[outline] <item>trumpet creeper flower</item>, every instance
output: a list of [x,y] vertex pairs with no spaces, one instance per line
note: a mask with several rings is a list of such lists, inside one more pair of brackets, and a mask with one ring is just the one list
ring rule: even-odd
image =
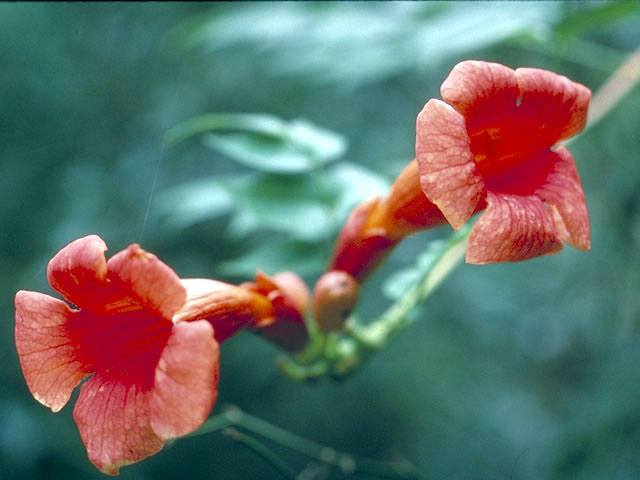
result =
[[573,157],[567,149],[557,143],[579,133],[585,126],[591,93],[588,88],[553,72],[532,68],[511,69],[503,65],[479,61],[464,61],[455,66],[441,87],[442,100],[430,99],[417,118],[416,153],[421,187],[429,201],[436,205],[456,231],[477,211],[485,209],[471,231],[466,262],[478,264],[522,260],[557,252],[564,242],[583,250],[590,250],[590,229],[586,202]]
[[104,473],[117,475],[119,467],[138,461],[160,450],[165,440],[186,434],[196,429],[207,417],[216,399],[219,370],[219,352],[212,325],[209,321],[180,316],[189,296],[178,276],[155,256],[133,244],[105,261],[106,244],[97,236],[91,235],[72,242],[50,261],[47,272],[49,282],[73,307],[61,300],[37,292],[21,291],[16,294],[15,341],[25,380],[34,398],[56,413],[68,402],[74,388],[87,376],[92,375],[81,387],[73,415],[90,460]]

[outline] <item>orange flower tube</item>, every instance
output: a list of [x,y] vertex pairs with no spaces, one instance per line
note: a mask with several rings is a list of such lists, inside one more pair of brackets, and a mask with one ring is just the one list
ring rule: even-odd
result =
[[421,189],[417,163],[414,158],[402,171],[392,185],[389,194],[384,198],[376,197],[359,204],[351,214],[340,233],[328,270],[345,271],[361,283],[379,265],[402,239],[415,232],[446,223],[446,219],[435,205],[429,201]]

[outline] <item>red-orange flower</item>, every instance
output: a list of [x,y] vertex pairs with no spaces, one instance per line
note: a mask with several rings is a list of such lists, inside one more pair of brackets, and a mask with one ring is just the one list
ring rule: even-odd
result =
[[479,264],[495,262],[523,260],[555,252],[562,248],[562,242],[587,251],[590,247],[590,228],[585,198],[572,154],[564,147],[552,148],[556,143],[577,134],[584,128],[591,94],[589,89],[558,74],[534,68],[520,68],[515,71],[503,65],[478,61],[466,61],[456,65],[440,88],[443,101],[431,98],[417,118],[416,156],[419,165],[420,183],[425,194],[441,211],[453,228],[459,229],[474,212],[487,207],[471,231],[466,262]]
[[246,324],[272,314],[272,307],[266,298],[241,288],[206,280],[182,280],[155,256],[134,244],[105,261],[106,244],[98,237],[91,235],[73,242],[59,252],[49,263],[47,273],[51,286],[77,308],[70,308],[65,302],[37,292],[19,291],[16,296],[15,341],[25,379],[33,397],[56,412],[67,403],[74,388],[88,375],[93,374],[82,386],[74,411],[74,417],[91,461],[106,474],[117,474],[119,467],[138,461],[160,450],[165,440],[192,432],[206,419],[216,399],[219,370],[217,336],[219,341]]

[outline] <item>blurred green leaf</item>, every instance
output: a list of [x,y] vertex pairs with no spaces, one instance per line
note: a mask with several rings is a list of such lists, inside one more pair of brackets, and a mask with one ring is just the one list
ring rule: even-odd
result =
[[[245,44],[255,44],[261,53],[257,60],[268,62],[267,68],[276,75],[299,75],[310,83],[326,83],[349,87],[370,83],[404,72],[434,67],[434,63],[482,49],[516,35],[546,35],[562,13],[562,5],[546,2],[398,2],[367,4],[338,2],[326,4],[322,8],[304,3],[287,3],[276,5],[251,5],[228,11],[213,10],[209,20],[200,19],[186,28],[186,46],[202,46],[211,53]],[[239,26],[251,24],[250,30]]]
[[301,240],[313,241],[326,238],[334,234],[342,217],[334,215],[336,202],[343,197],[342,185],[333,183],[326,177],[319,175],[284,175],[253,173],[250,174],[222,176],[181,186],[158,196],[156,210],[157,214],[165,217],[167,225],[173,228],[184,228],[199,222],[213,220],[227,213],[233,214],[228,233],[242,238],[261,230],[282,232]]
[[640,12],[640,2],[625,0],[616,0],[618,1],[596,2],[578,2],[567,5],[567,7],[575,10],[572,15],[568,15],[560,22],[555,26],[555,31],[558,35],[574,37],[585,32],[603,29],[606,25],[627,19],[631,15],[636,14]]
[[220,181],[211,179],[183,185],[158,195],[155,201],[155,208],[156,214],[165,217],[169,227],[177,229],[183,229],[199,222],[212,219],[231,212],[234,206],[234,200],[229,188]]
[[[415,66],[429,66],[444,59],[458,56],[462,52],[468,52],[480,50],[511,37],[519,35],[545,35],[552,24],[557,18],[560,12],[559,6],[551,4],[516,2],[511,3],[465,2],[454,4],[439,14],[433,16],[426,22],[417,23],[415,35],[406,39],[405,49],[415,55]],[[442,32],[447,32],[444,42]]]
[[202,115],[186,121],[169,130],[165,136],[165,145],[172,146],[195,135],[214,130],[241,130],[269,136],[282,136],[284,128],[283,122],[276,117],[264,114],[246,114],[236,113],[232,114],[222,113],[215,113]]
[[336,216],[342,219],[346,218],[353,207],[362,201],[377,195],[385,195],[388,191],[391,183],[383,176],[365,167],[356,164],[345,162],[341,162],[327,172],[327,177],[329,182],[336,186],[339,193],[336,206]]
[[239,114],[221,113],[206,115],[192,119],[168,131],[165,137],[165,144],[170,146],[185,140],[195,135],[212,131],[225,133],[208,133],[203,139],[204,144],[240,163],[262,171],[284,173],[290,174],[304,172],[336,159],[346,151],[346,141],[341,135],[300,119],[287,122],[277,117],[263,114]]
[[233,183],[232,190],[236,209],[238,213],[232,220],[231,229],[232,233],[245,236],[261,229],[273,230],[287,233],[300,240],[316,240],[324,238],[333,233],[336,227],[336,221],[332,215],[333,203],[339,191],[333,185],[319,177],[304,175],[291,176],[268,174],[259,174],[246,177],[244,181]]
[[326,267],[327,260],[322,250],[312,243],[296,241],[287,241],[269,240],[249,248],[247,254],[238,258],[218,264],[218,272],[225,276],[252,277],[258,268],[270,274],[285,270],[291,270],[300,275],[316,274]]
[[352,208],[361,201],[374,195],[382,195],[387,192],[389,183],[384,177],[364,167],[349,163],[341,163],[324,172],[314,174],[284,175],[260,173],[217,177],[184,185],[158,195],[155,208],[156,214],[163,216],[168,227],[181,229],[203,221],[214,220],[222,215],[233,213],[228,233],[242,238],[261,230],[278,231],[306,241],[317,241],[334,235]]

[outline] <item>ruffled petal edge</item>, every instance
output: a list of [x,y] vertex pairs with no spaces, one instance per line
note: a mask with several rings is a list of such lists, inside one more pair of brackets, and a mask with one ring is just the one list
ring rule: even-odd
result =
[[185,303],[187,295],[178,275],[155,255],[144,250],[137,244],[133,244],[109,259],[107,263],[109,278],[113,281],[119,281],[127,292],[141,305],[160,314],[164,319],[171,320],[173,316]]
[[105,474],[117,475],[120,467],[137,462],[161,450],[164,444],[151,427],[149,408],[149,400],[150,392],[135,384],[129,384],[97,374],[82,385],[73,415],[90,461]]
[[107,264],[104,252],[108,249],[105,243],[98,235],[88,235],[72,242],[58,252],[50,261],[47,267],[47,275],[50,285],[70,302],[79,307],[90,307],[94,300],[104,288],[104,284],[107,274]]
[[454,106],[456,110],[462,114],[471,132],[490,124],[500,123],[505,115],[509,116],[515,113],[520,93],[518,87],[514,70],[502,64],[475,60],[467,60],[456,64],[441,86],[440,92],[444,101]]
[[519,115],[523,115],[535,128],[537,135],[546,139],[547,147],[561,140],[571,137],[583,130],[586,124],[588,109],[591,98],[591,91],[585,86],[573,81],[566,77],[550,71],[534,68],[518,68],[515,72],[521,99],[518,109]]
[[483,264],[525,260],[544,255],[555,253],[561,250],[562,244],[557,234],[553,217],[541,199],[535,195],[523,196],[504,194],[496,194],[489,191],[487,199],[488,206],[474,226],[470,234],[466,257],[467,263],[476,264]]
[[68,401],[74,389],[84,377],[90,373],[86,365],[78,355],[77,348],[67,330],[68,320],[75,312],[69,308],[65,302],[37,292],[19,291],[15,298],[15,342],[23,374],[28,387],[35,399],[55,412],[59,411]]
[[459,229],[472,216],[485,194],[485,186],[482,178],[477,170],[467,133],[464,117],[452,107],[437,99],[431,99],[417,117],[416,134],[416,158],[419,166],[420,182],[423,191],[429,200],[437,206],[454,229]]
[[161,439],[173,438],[192,432],[202,424],[209,414],[216,400],[219,375],[219,347],[213,336],[213,327],[205,320],[190,322],[181,322],[174,325],[172,333],[156,367],[154,383],[150,398],[150,416],[152,428]]
[[591,246],[590,233],[590,224],[585,195],[583,191],[573,156],[566,148],[561,147],[556,150],[550,152],[546,155],[549,159],[550,167],[542,185],[536,190],[536,194],[549,204],[552,208],[552,212],[560,239],[580,250],[590,250]]

